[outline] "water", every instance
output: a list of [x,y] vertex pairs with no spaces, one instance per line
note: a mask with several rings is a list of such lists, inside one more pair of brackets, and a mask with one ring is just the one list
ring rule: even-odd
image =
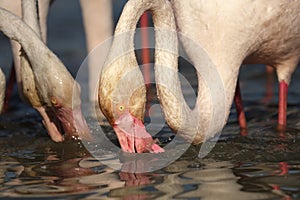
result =
[[[228,123],[214,149],[203,159],[197,158],[199,147],[192,146],[177,160],[168,166],[156,171],[147,173],[132,173],[122,172],[106,166],[94,158],[90,154],[79,141],[72,141],[64,143],[55,143],[50,140],[40,121],[39,115],[31,108],[19,100],[15,90],[9,111],[0,117],[0,198],[45,199],[208,199],[300,199],[300,107],[299,92],[297,88],[299,84],[300,70],[295,73],[289,90],[288,123],[287,131],[283,133],[276,130],[277,106],[277,83],[274,79],[274,96],[267,104],[262,102],[265,96],[266,82],[264,67],[260,66],[244,66],[241,71],[241,84],[248,124],[248,136],[240,136],[234,108],[233,107]],[[65,4],[71,1],[59,2],[54,3],[49,16],[49,45],[58,55],[74,74],[85,57],[85,44],[78,3],[70,4],[68,8],[68,15],[64,14],[66,9]],[[11,58],[5,38],[1,36],[1,66],[5,66],[5,71],[8,75]],[[164,145],[173,137],[171,131],[165,126],[160,137],[160,142]],[[87,120],[95,133],[99,128],[91,115]],[[106,158],[116,161],[109,153]],[[110,128],[104,128],[114,137]],[[187,70],[187,76],[192,74]]]

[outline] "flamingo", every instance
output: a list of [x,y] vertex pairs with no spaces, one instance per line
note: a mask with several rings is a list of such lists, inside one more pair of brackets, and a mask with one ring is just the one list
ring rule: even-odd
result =
[[[12,47],[14,59],[14,66],[16,71],[19,93],[23,100],[24,100],[30,104],[40,113],[43,118],[43,122],[51,137],[55,141],[61,141],[62,138],[54,124],[51,122],[50,118],[43,107],[40,99],[37,92],[33,73],[29,62],[24,53],[19,53],[24,51],[20,45],[17,41],[11,40]],[[19,16],[23,15],[23,19],[36,33],[40,38],[42,37],[43,42],[46,43],[46,23],[48,8],[51,0],[41,1],[30,1],[26,0],[22,1],[13,1],[1,0],[1,7],[7,9],[15,14]],[[40,13],[38,12],[36,7],[36,3],[38,4]],[[39,16],[38,18],[37,13]]]
[[[161,0],[157,1],[145,1],[129,0],[125,6],[116,28],[115,35],[123,34],[129,30],[131,34],[127,36],[115,37],[105,66],[100,77],[99,91],[98,96],[100,108],[116,132],[122,149],[128,152],[143,152],[147,151],[158,152],[162,151],[144,130],[142,123],[145,101],[145,89],[142,85],[143,81],[133,51],[133,34],[137,20],[145,10],[150,10],[153,15],[155,30],[168,29],[169,33],[164,35],[156,31],[155,74],[157,84],[157,92],[166,121],[171,129],[194,144],[199,144],[212,137],[224,127],[228,118],[236,89],[239,70],[242,63],[261,63],[269,65],[276,69],[280,86],[278,125],[286,126],[286,101],[288,84],[300,58],[300,42],[299,38],[300,32],[300,2],[296,1],[263,2],[259,1],[238,1],[234,0],[224,2],[216,0],[205,2],[197,0],[185,1],[176,0],[168,1]],[[178,76],[173,73],[178,71],[177,64],[177,55],[160,50],[164,47],[170,48],[173,52],[177,52],[177,38],[169,32],[177,30],[187,38],[181,41],[189,57],[196,68],[202,63],[195,45],[201,46],[206,52],[214,65],[223,84],[218,90],[225,93],[225,100],[220,95],[216,100],[221,105],[213,105],[207,88],[198,71],[198,94],[195,107],[192,111],[184,101]],[[221,114],[224,109],[224,116],[213,121],[213,111]],[[115,60],[116,52],[121,52],[128,50],[126,55]],[[121,79],[125,76],[130,76],[124,81]],[[176,21],[176,27],[174,23],[174,13]],[[170,3],[173,11],[168,7]],[[169,65],[169,69],[162,67]],[[215,125],[211,129],[211,124]]]
[[[43,122],[51,138],[55,141],[62,141],[62,136],[54,123],[58,123],[56,122],[55,115],[48,113],[52,111],[47,112],[42,105],[42,102],[39,96],[36,88],[36,84],[34,79],[34,75],[30,65],[30,63],[26,56],[22,47],[19,51],[21,52],[20,56],[16,55],[15,48],[14,51],[15,61],[20,65],[19,74],[21,78],[21,84],[19,84],[22,90],[22,95],[24,100],[31,104],[33,108],[34,108],[40,113],[43,118]],[[40,14],[36,7],[36,3],[39,1],[31,0],[22,0],[21,2],[22,14],[24,22],[28,24],[35,32],[40,39],[41,39],[42,30],[39,23],[38,16]],[[43,4],[46,9],[49,5],[50,1],[43,1],[47,4]],[[46,43],[46,37],[44,37],[42,41]],[[17,43],[18,47],[20,45]]]
[[[98,101],[102,112],[114,129],[118,137],[122,149],[127,152],[136,152],[140,153],[145,152],[161,152],[164,150],[158,146],[146,130],[143,124],[143,116],[145,108],[146,96],[146,89],[143,81],[143,77],[134,54],[134,44],[133,40],[134,36],[134,31],[139,18],[146,10],[150,10],[153,14],[154,26],[161,28],[175,30],[175,23],[173,13],[169,2],[165,0],[153,1],[142,1],[135,0],[127,2],[120,17],[117,25],[115,29],[115,36],[111,48],[100,77],[98,92]],[[115,52],[125,51],[127,56],[122,56],[114,62],[110,63],[114,58]],[[128,73],[130,78],[125,80],[125,82],[120,83],[122,77]],[[119,84],[123,87],[118,88]],[[156,61],[160,58],[156,57]]]
[[[12,50],[13,51],[14,67],[16,72],[16,76],[19,92],[19,94],[23,100],[29,101],[28,100],[24,95],[23,87],[23,83],[20,63],[20,45],[18,42],[11,40]],[[47,37],[47,27],[46,25],[49,6],[51,0],[38,0],[37,3],[38,4],[39,16],[38,15],[39,20],[38,25],[39,27],[37,32],[42,35],[42,39],[44,43],[46,43]],[[0,0],[0,7],[5,9],[11,12],[20,17],[22,17],[22,5],[21,7],[22,1],[20,0],[11,1],[9,0]]]
[[[35,99],[41,106],[38,110],[42,116],[46,127],[52,140],[59,142],[68,139],[75,137],[85,138],[89,138],[89,131],[85,120],[81,111],[80,90],[79,85],[75,82],[73,78],[66,68],[56,56],[47,47],[40,39],[38,34],[33,30],[18,17],[4,9],[0,8],[0,29],[7,37],[20,43],[30,63],[34,78],[34,82],[39,99]],[[31,8],[35,7],[34,1],[24,1],[24,4],[31,4]],[[31,78],[27,81],[33,81]],[[63,130],[59,130],[61,126]],[[36,91],[30,91],[34,93]],[[62,133],[64,130],[64,136]]]

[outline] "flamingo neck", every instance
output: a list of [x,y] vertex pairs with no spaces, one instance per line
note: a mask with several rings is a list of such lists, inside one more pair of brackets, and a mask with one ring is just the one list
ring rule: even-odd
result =
[[[80,101],[72,102],[72,93],[80,93],[78,87],[73,91],[74,85],[74,79],[63,64],[53,52],[48,49],[46,45],[42,42],[37,33],[25,23],[18,17],[4,9],[0,8],[0,29],[7,37],[20,43],[26,54],[31,65],[35,78],[36,84],[38,88],[39,93],[47,105],[52,105],[50,101],[49,96],[57,96],[60,98],[66,97],[66,101],[65,104],[70,107],[79,105]],[[42,73],[45,76],[41,76]],[[52,87],[55,85],[57,87]]]
[[40,30],[38,19],[37,2],[38,1],[32,0],[28,0],[26,1],[22,1],[22,10],[23,20],[36,32],[39,36],[41,35]]
[[[146,99],[146,90],[143,77],[138,65],[134,52],[134,38],[136,26],[141,15],[148,10],[152,13],[155,27],[157,29],[169,28],[168,18],[171,16],[174,20],[170,4],[167,0],[153,0],[147,1],[135,0],[131,0],[126,3],[115,30],[114,39],[109,54],[107,58],[100,78],[98,95],[101,109],[106,117],[113,123],[113,111],[106,108],[111,108],[115,104],[125,103],[126,106],[131,114],[140,119],[143,119]],[[173,22],[173,30],[175,26]]]

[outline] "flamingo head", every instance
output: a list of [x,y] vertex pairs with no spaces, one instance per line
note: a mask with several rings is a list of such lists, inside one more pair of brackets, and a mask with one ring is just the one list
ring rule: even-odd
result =
[[[52,90],[52,92],[49,96],[49,101],[45,107],[46,114],[49,119],[48,121],[44,119],[44,124],[49,134],[54,141],[61,141],[71,139],[90,139],[90,135],[88,126],[84,117],[82,113],[81,106],[80,93],[80,89],[76,82],[76,85],[74,88],[66,87],[70,84],[63,84],[63,87],[60,87],[60,90]],[[74,83],[74,81],[71,82]]]
[[88,139],[89,137],[89,130],[85,119],[83,115],[82,116],[81,106],[71,107],[64,105],[62,100],[58,98],[52,97],[51,96],[51,101],[53,105],[53,106],[47,109],[47,112],[49,116],[53,116],[51,118],[59,129],[65,140],[66,139],[77,138]]
[[[106,117],[113,128],[116,134],[119,141],[121,147],[123,151],[131,153],[143,153],[147,152],[154,153],[159,153],[165,151],[156,144],[156,140],[153,140],[152,136],[147,132],[143,122],[143,118],[145,107],[145,88],[141,87],[136,90],[132,92],[124,92],[125,86],[122,91],[117,90],[111,93],[106,92],[111,90],[105,89],[105,84],[100,84],[99,91],[99,101],[100,107],[103,113]],[[127,95],[131,93],[133,95]]]

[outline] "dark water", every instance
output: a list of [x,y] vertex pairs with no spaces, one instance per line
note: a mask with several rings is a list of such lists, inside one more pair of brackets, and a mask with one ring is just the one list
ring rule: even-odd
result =
[[[295,73],[289,90],[288,123],[287,131],[283,133],[276,130],[277,108],[277,82],[274,76],[274,95],[268,103],[263,103],[266,93],[266,81],[265,68],[261,66],[244,66],[241,71],[241,85],[249,129],[247,136],[240,136],[234,108],[232,110],[228,123],[214,149],[203,159],[197,158],[199,147],[192,146],[177,160],[168,166],[156,171],[147,173],[128,173],[115,170],[102,164],[92,157],[80,142],[74,141],[58,144],[50,141],[37,113],[31,108],[19,100],[15,92],[8,112],[0,116],[0,198],[47,199],[175,199],[300,199],[300,111],[299,70]],[[66,5],[72,1],[55,1],[52,7],[49,18],[49,46],[58,55],[75,75],[86,54],[83,30],[78,2]],[[1,36],[1,67],[3,65],[8,75],[11,58],[7,41]],[[165,126],[160,140],[164,145],[173,133]],[[90,115],[88,121],[94,133],[100,128]],[[187,76],[192,75],[187,72]]]

